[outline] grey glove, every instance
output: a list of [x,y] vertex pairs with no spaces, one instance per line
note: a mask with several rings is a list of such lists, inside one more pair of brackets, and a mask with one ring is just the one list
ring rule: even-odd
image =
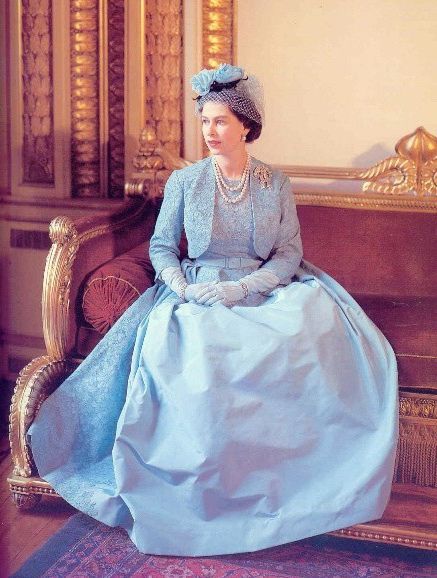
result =
[[186,287],[185,292],[185,297],[186,301],[198,301],[198,298],[203,294],[205,289],[212,284],[209,282],[204,282],[202,283],[196,283],[190,284]]
[[185,299],[185,291],[188,285],[180,267],[167,267],[161,272],[160,276],[161,280],[175,292],[180,298]]
[[210,284],[202,291],[199,292],[199,296],[197,299],[197,303],[207,305],[214,305],[220,303],[226,306],[231,306],[245,297],[245,290],[241,284],[237,281],[224,281]]

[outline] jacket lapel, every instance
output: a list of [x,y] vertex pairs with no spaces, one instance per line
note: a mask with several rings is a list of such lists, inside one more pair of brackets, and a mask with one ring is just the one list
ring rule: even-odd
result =
[[184,221],[187,237],[189,241],[189,253],[190,257],[198,257],[208,248],[211,238],[214,209],[215,193],[215,178],[212,163],[212,159],[210,157],[201,162],[200,169],[193,179],[192,183],[187,187],[185,195],[185,202]]
[[[252,165],[250,173],[250,186],[253,218],[254,224],[254,248],[257,254],[263,259],[267,258],[273,246],[278,231],[280,215],[280,209],[278,195],[274,193],[272,172],[271,168],[256,159],[252,158]],[[270,170],[270,178],[267,184],[263,176],[267,175]],[[259,171],[265,167],[266,171]]]

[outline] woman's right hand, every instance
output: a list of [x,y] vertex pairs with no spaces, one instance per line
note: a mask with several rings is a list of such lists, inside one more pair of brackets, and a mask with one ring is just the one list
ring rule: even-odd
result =
[[196,301],[204,294],[207,287],[211,286],[211,282],[205,282],[199,283],[190,284],[186,287],[185,292],[185,301]]

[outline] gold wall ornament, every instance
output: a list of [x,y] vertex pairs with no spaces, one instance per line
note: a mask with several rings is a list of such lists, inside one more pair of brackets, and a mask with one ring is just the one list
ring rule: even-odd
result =
[[203,0],[202,5],[202,59],[203,67],[208,69],[215,68],[222,63],[227,63],[234,64],[235,52],[234,47],[235,29],[235,21],[234,0]]
[[71,77],[71,148],[72,182],[73,196],[86,197],[100,197],[100,135],[99,112],[99,0],[70,0],[70,23],[71,59],[70,67]]
[[191,163],[175,155],[169,150],[162,146],[157,137],[153,124],[148,124],[141,132],[139,142],[139,147],[133,161],[133,165],[136,171],[127,181],[125,185],[125,193],[127,197],[144,196],[150,199],[155,199],[162,196],[165,183],[172,171],[190,165]]
[[146,91],[145,114],[146,122],[154,125],[158,139],[175,155],[181,155],[182,137],[182,99],[183,39],[183,3],[178,0],[147,0],[146,5],[146,28],[145,81]]
[[50,185],[54,185],[54,139],[53,116],[53,68],[52,55],[53,47],[52,24],[52,0],[22,0],[22,77],[23,111],[23,183],[40,183]]
[[108,197],[117,198],[123,197],[125,175],[124,168],[124,156],[125,152],[124,141],[124,85],[124,75],[125,9],[124,0],[108,0],[107,28],[108,32],[108,40],[107,44],[108,54],[108,173]]

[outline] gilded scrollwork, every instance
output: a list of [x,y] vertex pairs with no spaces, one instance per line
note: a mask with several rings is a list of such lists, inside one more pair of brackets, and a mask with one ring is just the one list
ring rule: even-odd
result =
[[64,359],[68,346],[67,339],[69,334],[68,329],[69,296],[72,274],[72,266],[79,247],[79,236],[73,221],[68,217],[58,217],[50,223],[49,233],[53,244],[47,257],[44,275],[42,302],[43,330],[47,350],[52,359]]
[[53,84],[52,61],[53,44],[52,31],[52,0],[22,0],[22,65],[23,115],[23,181],[27,183],[42,183],[50,185],[54,183],[54,141],[53,118]]
[[28,477],[34,474],[35,470],[30,452],[27,444],[26,435],[28,428],[34,420],[42,403],[67,375],[72,368],[69,363],[64,360],[54,360],[47,356],[42,356],[33,360],[21,371],[17,380],[11,406],[9,431],[12,459],[14,466],[14,475]]
[[70,32],[71,50],[70,54],[71,88],[71,153],[72,183],[73,195],[81,197],[100,197],[100,148],[99,97],[99,0],[70,0]]
[[365,181],[362,187],[364,192],[382,194],[399,195],[412,194],[420,197],[429,196],[437,197],[437,138],[421,126],[412,133],[401,138],[396,145],[395,149],[398,155],[388,158],[369,169],[360,173],[359,178]]
[[420,127],[412,133],[400,139],[395,147],[397,156],[391,156],[371,167],[362,169],[352,168],[309,166],[299,166],[295,165],[278,167],[291,178],[326,179],[342,181],[362,181],[363,194],[336,192],[295,190],[296,204],[339,207],[352,207],[382,210],[399,210],[437,212],[437,137]]

